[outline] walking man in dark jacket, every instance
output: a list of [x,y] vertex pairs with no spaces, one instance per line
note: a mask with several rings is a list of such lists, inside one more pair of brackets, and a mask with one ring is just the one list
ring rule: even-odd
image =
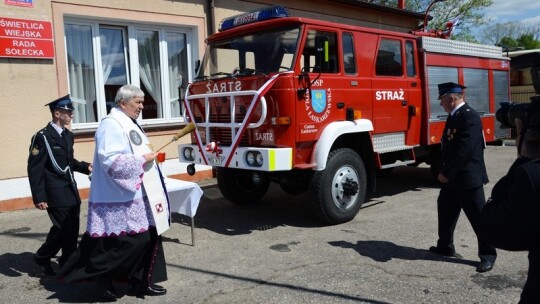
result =
[[57,263],[62,266],[77,246],[79,230],[80,205],[81,201],[74,177],[74,171],[89,174],[92,169],[91,164],[74,159],[74,152],[73,148],[74,140],[73,133],[65,127],[70,124],[73,116],[73,106],[68,94],[48,104],[52,117],[52,121],[34,135],[31,140],[27,169],[34,204],[37,209],[46,210],[52,223],[51,227],[45,242],[37,251],[34,257],[35,262],[40,266],[46,275],[56,275],[51,265],[51,260],[61,249],[62,253]]
[[494,247],[483,240],[478,233],[481,210],[485,203],[485,196],[483,187],[488,181],[484,159],[485,144],[480,116],[477,112],[464,102],[463,91],[466,87],[455,83],[450,82],[438,84],[440,104],[449,115],[448,116],[441,141],[442,149],[442,164],[438,179],[441,184],[441,190],[437,201],[438,213],[438,230],[439,238],[436,245],[428,249],[435,253],[446,256],[459,256],[455,250],[453,235],[462,208],[477,236],[480,261],[476,269],[479,273],[489,271],[493,268],[496,258],[496,251]]

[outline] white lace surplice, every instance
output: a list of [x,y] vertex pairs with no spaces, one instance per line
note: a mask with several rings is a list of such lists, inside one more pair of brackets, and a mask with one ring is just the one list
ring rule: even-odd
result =
[[[149,226],[155,226],[151,212],[148,208],[147,199],[142,186],[142,180],[144,157],[132,154],[128,139],[121,127],[114,119],[103,119],[95,135],[96,145],[94,158],[88,210],[87,232],[93,237],[102,237],[141,233],[148,230]],[[111,113],[118,110],[113,108]],[[142,139],[147,142],[146,138]]]

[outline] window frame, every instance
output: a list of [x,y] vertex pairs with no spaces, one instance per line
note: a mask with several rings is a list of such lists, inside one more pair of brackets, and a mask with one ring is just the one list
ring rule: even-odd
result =
[[[378,42],[377,46],[374,69],[374,75],[377,77],[404,77],[405,74],[404,69],[404,65],[405,61],[404,56],[404,43],[402,39],[391,37],[381,36]],[[389,50],[389,46],[395,48],[396,45],[386,45],[390,43],[397,43],[397,50],[400,54],[397,54],[391,50]],[[387,64],[391,61],[387,60],[391,58],[392,64]],[[395,60],[395,59],[399,59],[399,62]],[[399,69],[395,68],[399,65]]]
[[[141,30],[147,30],[158,31],[159,61],[160,63],[162,118],[154,118],[146,119],[142,117],[138,118],[139,124],[147,126],[165,126],[184,122],[184,116],[180,113],[179,117],[174,117],[170,105],[171,100],[169,84],[169,69],[167,41],[167,33],[181,34],[185,35],[185,47],[187,51],[186,68],[188,78],[184,80],[186,84],[194,79],[194,66],[198,56],[197,42],[198,32],[197,27],[186,25],[173,26],[168,24],[139,22],[141,23],[128,22],[124,20],[105,20],[101,18],[88,18],[71,15],[64,18],[62,32],[64,41],[66,84],[69,93],[71,90],[71,85],[69,81],[68,56],[69,56],[65,30],[66,24],[73,24],[91,27],[92,52],[94,59],[96,102],[97,122],[84,122],[72,123],[72,130],[81,132],[95,130],[99,125],[99,121],[106,116],[106,103],[101,52],[100,35],[99,31],[101,27],[121,28],[125,29],[126,40],[124,45],[128,70],[126,75],[128,82],[137,86],[141,86],[139,66],[139,59],[137,33]],[[185,96],[178,96],[179,100],[183,100]]]
[[[344,32],[341,34],[342,44],[343,71],[345,75],[354,76],[358,75],[359,71],[358,70],[355,41],[354,34],[351,32]],[[351,51],[350,53],[351,57],[346,59],[347,52],[346,47],[350,47],[346,42],[350,42]],[[347,65],[347,59],[352,60]]]

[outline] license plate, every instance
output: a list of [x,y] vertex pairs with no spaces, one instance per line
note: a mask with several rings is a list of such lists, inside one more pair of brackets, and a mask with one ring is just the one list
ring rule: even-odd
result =
[[208,160],[210,165],[222,165],[225,158],[224,156],[220,156],[208,155]]

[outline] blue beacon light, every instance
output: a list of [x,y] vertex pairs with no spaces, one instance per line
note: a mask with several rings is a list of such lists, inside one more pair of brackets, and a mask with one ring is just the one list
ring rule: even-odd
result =
[[271,6],[263,9],[245,13],[227,18],[222,21],[218,30],[222,31],[236,27],[242,25],[250,23],[255,22],[277,18],[287,17],[289,16],[288,11],[285,7],[281,6]]

